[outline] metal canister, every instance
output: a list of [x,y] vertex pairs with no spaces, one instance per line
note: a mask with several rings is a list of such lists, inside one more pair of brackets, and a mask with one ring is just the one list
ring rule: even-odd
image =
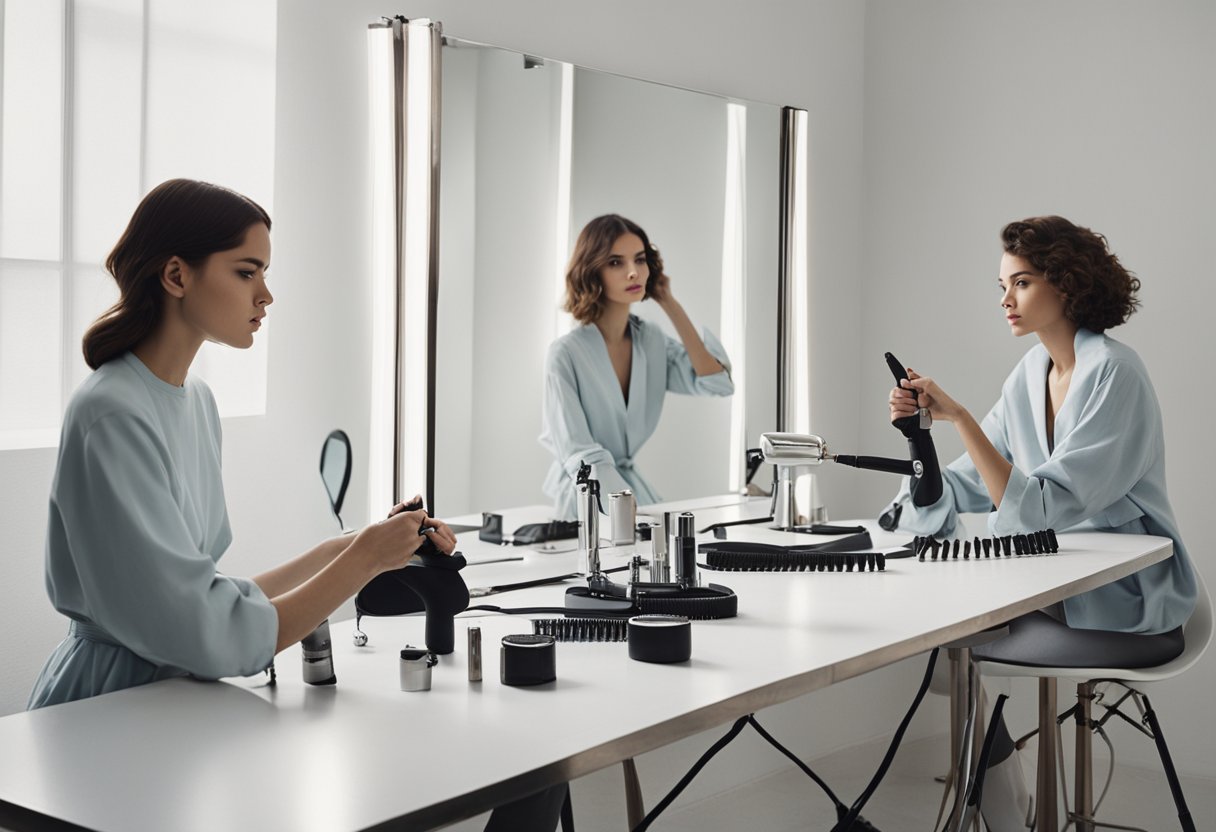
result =
[[676,542],[671,555],[675,565],[675,580],[683,589],[696,585],[696,561],[695,518],[691,512],[684,512],[679,514],[677,521]]
[[661,523],[652,528],[652,554],[650,568],[650,581],[658,583],[666,583],[670,581],[670,568],[668,530],[668,521],[669,515],[665,513]]
[[482,678],[482,644],[480,626],[470,626],[467,631],[468,653],[468,681],[473,682],[480,682]]
[[301,647],[303,682],[314,685],[327,685],[336,683],[328,618],[302,640]]
[[627,489],[617,492],[607,494],[608,532],[608,545],[615,546],[633,545],[634,541],[637,507],[635,496],[631,490]]

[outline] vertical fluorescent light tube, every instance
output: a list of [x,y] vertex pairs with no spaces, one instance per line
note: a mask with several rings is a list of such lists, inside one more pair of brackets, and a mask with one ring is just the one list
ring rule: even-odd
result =
[[[795,109],[793,116],[792,212],[790,219],[792,227],[790,259],[791,287],[790,298],[796,313],[792,336],[792,366],[794,385],[792,393],[792,431],[799,433],[810,433],[810,392],[808,249],[807,242],[808,202],[807,178],[808,165],[807,111]],[[822,498],[814,475],[805,475],[795,485],[795,504],[808,507],[810,514],[806,521],[812,524],[826,521]]]
[[808,210],[807,177],[807,111],[788,107],[782,110],[782,136],[781,229],[778,364],[778,429],[787,432],[807,433],[810,429],[809,370],[807,232]]
[[396,160],[397,89],[395,67],[401,48],[400,21],[386,21],[369,25],[368,38],[369,53],[370,170],[372,205],[371,285],[372,359],[370,394],[371,411],[368,462],[368,493],[369,521],[380,520],[395,498],[394,439],[396,389],[396,320],[398,273],[397,240],[400,175]]
[[725,186],[722,261],[721,331],[723,345],[731,359],[735,391],[730,400],[730,434],[727,491],[736,493],[744,487],[744,455],[747,441],[745,420],[746,384],[746,358],[744,333],[746,317],[746,204],[746,106],[731,102],[726,105],[726,137]]
[[795,385],[793,401],[793,432],[810,433],[809,287],[807,226],[809,219],[808,188],[808,157],[807,110],[795,110],[794,118],[793,211],[791,222],[793,227],[791,261],[792,285],[791,299],[799,313],[795,319],[800,322],[794,329],[794,373]]
[[372,174],[372,343],[371,432],[369,440],[369,519],[379,519],[393,502],[422,492],[429,504],[433,497],[433,474],[429,457],[432,444],[430,411],[434,385],[433,325],[435,306],[436,197],[438,116],[432,108],[438,76],[440,26],[430,21],[396,18],[369,25],[369,83]]
[[559,85],[557,194],[556,192],[554,254],[555,296],[558,300],[553,334],[555,338],[573,329],[573,317],[562,309],[565,295],[565,275],[569,257],[571,206],[572,142],[574,82],[574,65],[563,62],[560,66]]
[[399,291],[398,419],[397,432],[398,463],[397,476],[398,498],[407,499],[415,493],[424,494],[432,511],[433,479],[429,464],[430,432],[429,411],[433,378],[430,374],[433,270],[433,182],[435,146],[432,100],[437,40],[436,26],[426,19],[405,22],[404,103],[404,207],[402,219],[402,281]]

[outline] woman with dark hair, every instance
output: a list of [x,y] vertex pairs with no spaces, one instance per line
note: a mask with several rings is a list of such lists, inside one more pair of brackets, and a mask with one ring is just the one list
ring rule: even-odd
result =
[[175,676],[189,675],[206,679],[253,674],[267,668],[278,651],[301,640],[378,573],[405,565],[423,540],[423,523],[440,549],[453,551],[456,540],[445,523],[396,505],[388,518],[353,535],[325,541],[293,560],[252,579],[223,576],[215,566],[232,539],[221,480],[220,421],[210,389],[188,371],[203,340],[249,348],[273,299],[265,280],[270,261],[270,220],[263,208],[235,192],[203,182],[179,179],[160,184],[144,198],[105,264],[119,285],[121,299],[86,332],[82,349],[93,372],[74,393],[65,413],[51,495],[46,552],[46,583],[53,605],[71,620],[69,634],[47,660],[28,702],[31,709],[79,699]]
[[[1104,237],[1059,217],[1049,215],[1007,224],[1001,234],[1004,249],[999,272],[1000,305],[1014,336],[1037,335],[1037,341],[1004,382],[1000,398],[981,423],[932,378],[909,371],[909,380],[890,392],[889,411],[893,421],[928,407],[933,419],[954,424],[967,452],[943,471],[944,496],[934,505],[916,509],[905,486],[890,510],[899,510],[900,527],[920,534],[952,536],[960,513],[987,513],[990,533],[1000,536],[1050,528],[1158,535],[1173,540],[1174,556],[1120,580],[1010,622],[1010,635],[973,651],[976,657],[1013,664],[1080,667],[1150,667],[1169,661],[1183,650],[1182,627],[1194,609],[1198,585],[1167,496],[1163,421],[1145,365],[1131,348],[1103,334],[1136,311],[1139,282],[1109,250]],[[1025,828],[1027,797],[1012,743],[1001,725],[983,795],[985,820],[995,832]]]
[[[580,233],[567,271],[565,308],[582,325],[554,341],[547,354],[543,429],[539,441],[555,458],[543,488],[554,501],[558,519],[575,518],[574,479],[582,462],[590,464],[605,494],[630,488],[639,504],[657,503],[661,498],[634,467],[634,457],[658,425],[666,392],[728,397],[734,390],[725,349],[711,334],[700,335],[673,294],[659,254],[640,225],[615,214],[594,218]],[[680,338],[670,338],[657,326],[631,314],[632,304],[652,297],[666,313]]]

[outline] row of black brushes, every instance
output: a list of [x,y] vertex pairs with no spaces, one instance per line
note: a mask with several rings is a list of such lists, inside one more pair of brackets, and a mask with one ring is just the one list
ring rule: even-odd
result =
[[703,547],[707,568],[725,571],[835,572],[886,571],[886,555],[880,552],[833,552],[798,550],[775,551],[771,550],[749,551],[729,551],[707,550]]
[[938,540],[932,536],[916,537],[913,541],[912,548],[920,561],[958,560],[961,552],[962,560],[980,559],[1054,554],[1059,551],[1058,539],[1053,529],[1001,537],[983,538],[976,537],[972,540]]
[[596,642],[625,642],[628,638],[628,620],[623,617],[570,617],[566,618],[554,618],[532,619],[533,634],[553,636],[557,641]]

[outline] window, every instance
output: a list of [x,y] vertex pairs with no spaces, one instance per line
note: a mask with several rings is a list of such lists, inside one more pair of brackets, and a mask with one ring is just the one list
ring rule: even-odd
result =
[[[216,182],[249,195],[272,213],[273,177],[276,0],[213,0],[205,4],[171,0],[0,0],[0,361],[0,450],[55,446],[64,404],[87,373],[79,343],[87,326],[117,298],[117,287],[104,269],[104,260],[141,196],[164,179],[186,177]],[[266,331],[251,350],[239,352],[205,344],[192,368],[212,385],[222,416],[253,415],[266,412]]]

